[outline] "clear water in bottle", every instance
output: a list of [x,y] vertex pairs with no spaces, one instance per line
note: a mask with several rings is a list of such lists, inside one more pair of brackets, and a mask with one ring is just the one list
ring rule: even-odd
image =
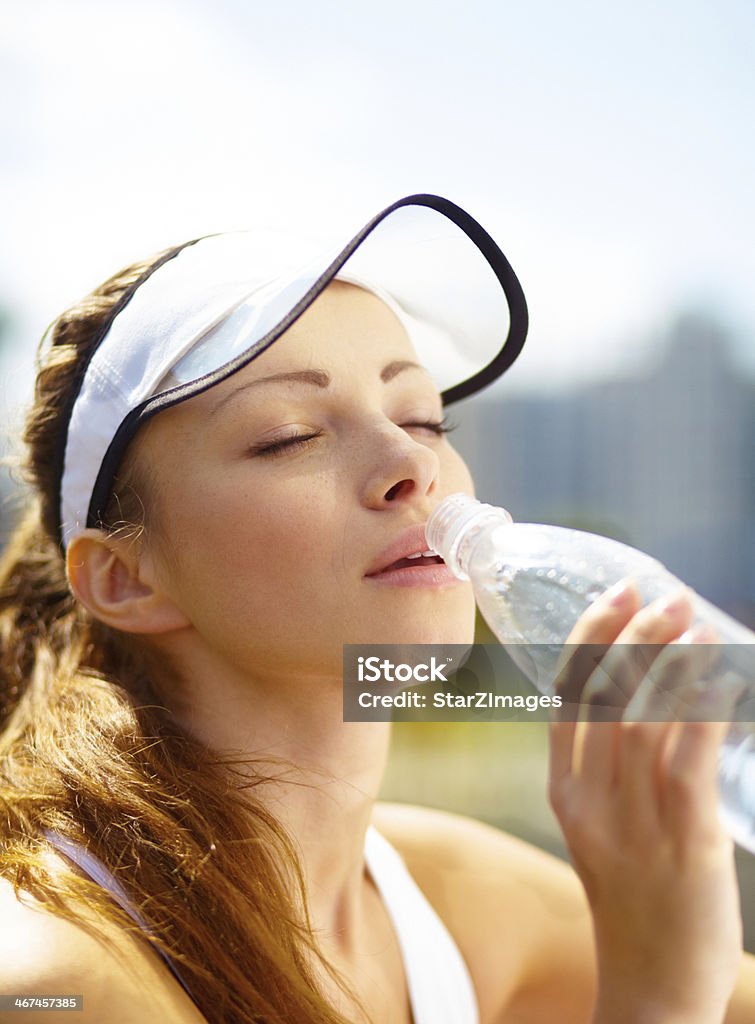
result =
[[[542,693],[552,693],[562,647],[580,615],[601,593],[628,576],[634,580],[645,604],[684,585],[657,560],[624,544],[586,532],[545,525],[513,523],[507,511],[483,504],[466,495],[453,495],[442,502],[430,518],[426,530],[428,543],[460,578],[471,579],[481,613],[516,664]],[[705,678],[706,685],[722,694],[732,725],[720,752],[721,814],[735,840],[755,853],[755,633],[691,591],[695,624],[712,625],[718,636],[714,674]]]

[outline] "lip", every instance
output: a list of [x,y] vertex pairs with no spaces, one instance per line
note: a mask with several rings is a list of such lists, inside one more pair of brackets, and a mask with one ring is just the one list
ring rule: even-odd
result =
[[417,523],[406,528],[380,553],[365,574],[365,578],[380,584],[409,587],[437,587],[461,582],[444,563],[434,563],[390,569],[398,561],[429,549],[425,533],[425,523]]

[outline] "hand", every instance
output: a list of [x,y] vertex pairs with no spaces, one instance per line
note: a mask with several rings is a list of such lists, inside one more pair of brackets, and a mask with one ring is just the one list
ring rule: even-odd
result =
[[[594,1024],[672,1024],[721,1024],[740,964],[742,936],[732,843],[717,819],[717,751],[727,723],[631,721],[561,721],[551,724],[550,799],[591,905],[598,958],[599,994]],[[569,639],[573,654],[559,681],[559,690],[571,703],[583,694],[602,690],[596,683],[595,652],[605,651],[615,679],[623,664],[623,682],[637,674],[637,659],[613,644],[667,645],[688,629],[693,614],[685,591],[641,609],[638,590],[629,583],[602,596],[581,617]],[[640,678],[625,688],[627,700]]]

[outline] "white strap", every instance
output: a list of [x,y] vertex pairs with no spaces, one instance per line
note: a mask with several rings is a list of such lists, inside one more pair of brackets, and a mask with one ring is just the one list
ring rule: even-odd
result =
[[404,963],[412,1008],[414,1024],[479,1024],[479,1013],[473,985],[467,966],[453,938],[410,874],[402,858],[381,834],[371,826],[366,834],[365,857],[370,874],[381,895],[396,932]]
[[[94,882],[110,893],[115,902],[131,917],[141,930],[149,936],[153,930],[132,904],[130,897],[112,873],[95,855],[85,848],[53,830],[44,830],[45,837],[55,849],[71,861]],[[160,946],[154,944],[152,949],[160,955],[177,980],[196,1005],[196,1001],[188,984],[183,977],[176,964]]]

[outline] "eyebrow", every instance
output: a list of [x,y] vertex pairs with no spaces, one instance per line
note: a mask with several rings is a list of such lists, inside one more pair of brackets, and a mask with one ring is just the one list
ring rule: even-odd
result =
[[[213,416],[232,399],[253,388],[266,384],[293,384],[302,383],[322,389],[328,388],[332,382],[332,378],[326,371],[319,369],[302,370],[276,373],[265,377],[243,383],[220,399],[209,412],[208,416]],[[388,383],[401,373],[407,370],[414,369],[427,373],[426,369],[416,362],[405,360],[396,360],[386,365],[380,373],[380,380],[384,383]]]

